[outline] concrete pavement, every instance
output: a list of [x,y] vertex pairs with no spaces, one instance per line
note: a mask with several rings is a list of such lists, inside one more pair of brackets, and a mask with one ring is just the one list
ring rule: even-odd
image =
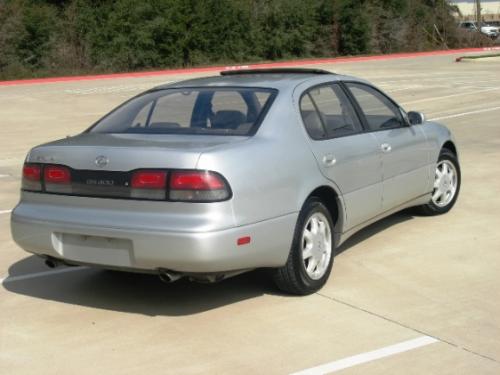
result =
[[[19,374],[44,373],[57,374],[98,372],[107,374],[150,373],[200,374],[255,373],[283,374],[300,371],[426,336],[436,338],[435,343],[346,368],[340,373],[387,374],[500,374],[500,302],[498,288],[500,281],[500,107],[500,62],[454,63],[456,55],[418,57],[405,59],[320,65],[316,67],[364,77],[382,88],[407,109],[423,111],[429,119],[438,118],[452,129],[458,142],[463,178],[462,190],[457,205],[449,214],[438,217],[418,217],[406,212],[394,215],[361,231],[340,248],[329,283],[318,293],[307,297],[292,297],[278,293],[262,272],[253,272],[213,285],[194,284],[183,281],[165,286],[152,276],[119,274],[89,269],[75,269],[61,273],[37,274],[48,270],[39,259],[24,252],[10,238],[8,213],[0,213],[0,278],[4,278],[0,292],[0,373]],[[20,171],[26,152],[34,145],[81,131],[115,106],[139,92],[166,81],[190,78],[201,74],[162,76],[0,87],[0,212],[13,208],[18,198]]]

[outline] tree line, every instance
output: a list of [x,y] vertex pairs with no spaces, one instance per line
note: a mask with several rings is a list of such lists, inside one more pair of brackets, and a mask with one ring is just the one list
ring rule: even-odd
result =
[[282,59],[397,52],[459,47],[465,44],[482,43],[458,32],[452,15],[453,9],[446,0],[140,0],[0,0],[0,79],[41,76],[56,74],[77,74],[235,63]]

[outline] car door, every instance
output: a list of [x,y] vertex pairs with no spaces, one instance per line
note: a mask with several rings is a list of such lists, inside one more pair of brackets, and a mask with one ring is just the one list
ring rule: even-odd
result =
[[346,213],[346,221],[343,230],[348,230],[374,217],[380,213],[382,208],[382,172],[381,155],[377,139],[372,133],[364,133],[360,121],[340,84],[333,83],[314,87],[307,90],[300,98],[300,108],[303,121],[310,138],[310,144],[320,169],[325,176],[337,185],[343,196]]
[[363,114],[365,126],[376,136],[382,154],[383,172],[383,211],[389,210],[405,203],[426,193],[429,181],[428,156],[427,140],[423,131],[420,126],[410,126],[399,107],[389,98],[378,90],[368,85],[359,83],[345,83]]

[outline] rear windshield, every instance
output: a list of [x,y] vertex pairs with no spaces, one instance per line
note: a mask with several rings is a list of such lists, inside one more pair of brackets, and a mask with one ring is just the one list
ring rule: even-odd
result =
[[268,89],[246,88],[184,88],[182,89],[167,89],[149,92],[132,99],[116,109],[95,124],[89,131],[97,133],[132,133],[173,134],[252,135],[276,94],[275,90]]

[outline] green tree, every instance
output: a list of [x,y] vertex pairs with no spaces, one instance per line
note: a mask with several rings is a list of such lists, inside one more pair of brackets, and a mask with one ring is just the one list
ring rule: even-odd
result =
[[365,54],[369,52],[370,28],[370,19],[367,12],[365,0],[341,0],[338,10],[338,22],[340,26],[340,53],[348,55]]
[[486,38],[464,38],[457,30],[452,14],[453,9],[446,0],[140,0],[0,0],[0,78],[10,78],[54,74],[80,74],[86,72],[105,72],[161,68],[222,63],[234,63],[293,58],[381,53],[462,46],[466,43],[492,43]]

